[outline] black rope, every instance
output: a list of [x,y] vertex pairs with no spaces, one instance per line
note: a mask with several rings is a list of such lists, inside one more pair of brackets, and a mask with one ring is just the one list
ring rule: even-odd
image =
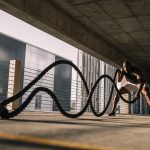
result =
[[[71,118],[76,118],[82,115],[87,109],[89,104],[94,115],[98,117],[103,115],[107,110],[110,104],[112,97],[112,96],[114,89],[116,90],[122,100],[127,103],[133,103],[138,99],[136,98],[135,98],[131,101],[129,101],[123,98],[118,89],[115,82],[117,73],[119,70],[118,68],[116,71],[114,77],[114,79],[113,79],[108,75],[103,75],[99,77],[93,86],[90,92],[89,91],[87,84],[83,75],[76,65],[69,61],[65,60],[60,60],[51,64],[46,68],[32,81],[23,89],[15,95],[7,99],[6,99],[1,103],[0,104],[0,117],[6,119],[12,118],[12,117],[16,116],[24,110],[34,97],[37,93],[41,91],[45,92],[50,95],[53,99],[60,112],[65,116]],[[81,111],[75,114],[71,114],[67,112],[62,108],[60,103],[55,94],[50,89],[43,87],[38,87],[33,90],[27,98],[17,109],[10,112],[7,110],[6,105],[10,103],[10,102],[14,102],[17,99],[21,97],[37,82],[50,70],[60,64],[65,64],[69,65],[75,69],[79,75],[83,83],[83,85],[85,88],[87,97],[87,101],[85,105]],[[95,90],[98,84],[103,78],[105,78],[109,79],[112,83],[111,91],[109,97],[109,99],[104,109],[101,113],[97,113],[92,103],[92,97]]]

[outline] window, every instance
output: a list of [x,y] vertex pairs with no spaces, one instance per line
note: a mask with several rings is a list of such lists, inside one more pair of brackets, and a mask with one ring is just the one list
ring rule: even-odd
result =
[[41,94],[37,94],[35,100],[35,109],[41,109],[41,108],[42,95]]

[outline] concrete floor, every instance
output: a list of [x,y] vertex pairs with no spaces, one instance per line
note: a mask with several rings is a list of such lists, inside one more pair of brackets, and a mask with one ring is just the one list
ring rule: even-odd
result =
[[97,149],[101,150],[108,149],[117,150],[115,149],[121,150],[119,149],[128,150],[149,150],[150,144],[150,116],[126,115],[117,115],[116,117],[112,117],[104,116],[100,118],[96,118],[91,114],[87,114],[77,119],[71,119],[64,117],[58,113],[42,113],[28,112],[24,112],[17,117],[10,120],[0,120],[0,149],[11,149],[19,150],[36,149],[68,149],[86,149]]

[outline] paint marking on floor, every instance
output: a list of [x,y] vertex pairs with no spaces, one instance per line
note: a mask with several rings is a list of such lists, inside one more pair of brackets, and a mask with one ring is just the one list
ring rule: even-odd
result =
[[100,147],[96,146],[87,144],[83,144],[71,142],[68,141],[68,142],[61,140],[57,140],[45,138],[37,137],[22,135],[17,135],[13,134],[5,133],[0,132],[0,139],[2,139],[14,141],[27,143],[32,144],[42,145],[51,147],[54,146],[52,147],[57,147],[72,149],[89,150],[121,150],[116,148]]

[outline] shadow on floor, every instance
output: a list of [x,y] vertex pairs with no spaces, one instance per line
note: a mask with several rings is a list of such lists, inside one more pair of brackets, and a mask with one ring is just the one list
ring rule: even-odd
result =
[[[132,127],[143,128],[150,128],[149,122],[145,123],[136,123],[134,119],[132,122],[129,122],[127,121],[123,118],[119,118],[119,121],[114,118],[104,119],[87,119],[79,118],[81,119],[77,118],[79,119],[70,119],[70,121],[63,121],[59,120],[61,121],[55,120],[42,120],[38,119],[34,120],[30,119],[11,119],[8,121],[17,122],[21,122],[25,123],[23,122],[32,123],[48,123],[52,124],[69,125],[75,125],[82,126],[93,127],[91,126],[96,127],[103,127],[120,128]],[[91,121],[92,121],[94,122],[91,123]],[[90,122],[88,122],[89,120]],[[84,122],[81,122],[82,121]]]
[[66,146],[62,146],[58,145],[60,146],[54,145],[56,146],[52,145],[40,144],[23,141],[16,140],[12,140],[0,138],[0,145],[1,149],[10,150],[8,149],[23,150],[78,150],[78,148],[69,148]]

